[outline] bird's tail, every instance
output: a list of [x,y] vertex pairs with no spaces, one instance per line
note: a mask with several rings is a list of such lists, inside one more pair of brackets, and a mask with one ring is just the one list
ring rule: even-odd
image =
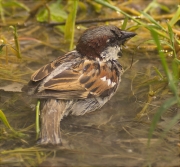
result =
[[61,100],[52,99],[49,99],[45,100],[41,100],[41,137],[38,142],[38,144],[53,144],[53,145],[62,143],[61,138],[60,126],[60,122],[63,117],[65,111],[66,105],[66,103],[65,102]]

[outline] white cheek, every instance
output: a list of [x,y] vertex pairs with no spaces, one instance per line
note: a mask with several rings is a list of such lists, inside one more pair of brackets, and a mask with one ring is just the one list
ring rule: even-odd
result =
[[106,48],[100,55],[104,60],[105,58],[105,61],[112,60],[117,60],[118,58],[117,54],[120,52],[121,48],[118,46],[114,46],[112,47],[110,46]]

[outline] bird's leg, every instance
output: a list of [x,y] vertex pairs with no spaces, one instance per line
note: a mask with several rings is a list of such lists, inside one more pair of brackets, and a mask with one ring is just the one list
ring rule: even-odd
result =
[[38,140],[38,144],[53,144],[53,145],[62,143],[61,138],[60,126],[60,122],[63,117],[65,109],[66,106],[64,101],[60,100],[52,99],[48,99],[46,100],[42,100],[41,103],[42,107],[41,112],[41,137],[39,141]]

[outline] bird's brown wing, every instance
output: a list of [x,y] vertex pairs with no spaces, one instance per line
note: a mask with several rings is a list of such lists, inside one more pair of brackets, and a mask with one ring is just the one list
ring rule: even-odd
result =
[[46,65],[45,65],[38,70],[31,76],[31,80],[35,82],[39,81],[43,79],[49,75],[51,74],[51,72],[59,66],[63,64],[63,63],[67,63],[67,67],[68,69],[68,62],[70,62],[72,63],[69,63],[69,66],[71,66],[71,64],[76,63],[76,61],[71,61],[74,60],[78,59],[77,61],[79,60],[78,57],[79,59],[79,55],[76,51],[72,51],[70,52],[69,52],[63,56],[58,57],[57,59]]
[[118,83],[119,83],[120,73],[116,65],[109,63],[110,64],[97,61],[89,60],[81,60],[73,64],[68,62],[65,62],[56,67],[54,62],[44,66],[32,75],[32,82],[39,82],[38,86],[34,95],[39,98],[45,98],[52,97],[60,99],[68,99],[77,98],[77,99],[90,97],[93,96],[97,97],[98,96],[107,96],[116,90]]

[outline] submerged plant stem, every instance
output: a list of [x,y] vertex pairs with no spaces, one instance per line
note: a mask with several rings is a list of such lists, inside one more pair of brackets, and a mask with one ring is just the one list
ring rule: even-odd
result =
[[13,29],[14,39],[17,53],[17,56],[20,60],[22,58],[21,53],[19,42],[18,37],[17,31],[17,27],[15,26],[11,26],[9,27]]
[[39,137],[40,129],[39,122],[40,108],[40,101],[38,101],[36,107],[36,139],[40,138]]

